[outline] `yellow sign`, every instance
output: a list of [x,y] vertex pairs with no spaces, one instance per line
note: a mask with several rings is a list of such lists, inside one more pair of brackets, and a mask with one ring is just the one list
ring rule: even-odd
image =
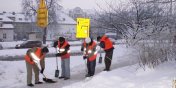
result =
[[77,18],[77,27],[76,38],[85,38],[89,37],[89,31],[90,23],[90,19],[84,18]]
[[37,11],[37,24],[39,27],[43,27],[43,28],[47,26],[48,24],[48,11],[46,7],[45,1],[44,0],[40,0],[39,9]]

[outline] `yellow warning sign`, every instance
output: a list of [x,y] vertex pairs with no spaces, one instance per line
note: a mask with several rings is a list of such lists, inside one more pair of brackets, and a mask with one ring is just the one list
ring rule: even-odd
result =
[[77,18],[77,27],[76,34],[76,38],[85,38],[89,37],[89,31],[90,23],[90,19],[86,18]]
[[39,9],[37,11],[37,25],[40,27],[46,27],[48,24],[48,11],[46,7],[45,0],[40,0]]

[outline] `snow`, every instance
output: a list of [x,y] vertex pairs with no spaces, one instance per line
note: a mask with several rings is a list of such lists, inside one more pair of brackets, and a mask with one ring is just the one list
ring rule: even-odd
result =
[[141,68],[140,68],[137,70],[135,69],[139,67],[136,63],[136,65],[128,66],[118,69],[116,69],[110,72],[102,72],[98,74],[89,81],[87,82],[83,82],[85,81],[79,82],[62,88],[171,88],[172,86],[172,80],[174,79],[175,75],[175,66],[176,68],[175,62],[167,62],[167,63],[159,65],[156,69],[151,69],[147,68],[145,71]]
[[[0,44],[2,44],[3,48],[6,48],[2,50],[0,50],[0,56],[12,56],[25,55],[27,50],[29,50],[27,48],[23,49],[10,49],[10,50],[7,48],[14,48],[15,46],[15,45],[23,43],[23,41],[19,41],[15,42],[1,42]],[[70,47],[71,51],[72,52],[80,52],[81,46],[72,46]],[[55,48],[51,47],[52,42],[51,44],[51,42],[47,42],[47,43],[49,46],[49,53],[55,53],[55,51],[56,53]],[[79,41],[74,41],[72,42],[68,42],[72,45],[81,45],[81,42]]]
[[73,19],[63,12],[60,12],[59,15],[60,16],[58,20],[58,23],[61,24],[71,24],[75,25],[76,23],[77,22],[73,20]]
[[0,21],[3,22],[12,22],[14,20],[12,20],[7,17],[3,15],[0,15],[0,19],[3,19],[1,20]]
[[[3,49],[5,50],[0,50],[0,56],[15,56],[19,55],[17,56],[24,55],[25,55],[27,50],[29,49],[9,49],[11,50],[7,49]],[[76,46],[74,47],[70,47],[71,52],[80,52],[81,46]],[[55,53],[56,52],[55,48],[51,47],[49,49],[49,53]]]
[[[175,77],[176,70],[176,66],[175,62],[171,61],[168,62],[160,65],[153,69],[146,68],[145,71],[144,69],[139,67],[137,58],[136,57],[135,49],[130,48],[126,48],[125,45],[118,45],[115,49],[112,64],[111,71],[107,72],[106,71],[102,71],[104,68],[104,63],[100,65],[97,61],[96,70],[96,74],[91,78],[85,78],[86,70],[85,63],[81,56],[71,56],[71,65],[70,63],[71,69],[71,79],[65,81],[54,77],[54,75],[56,68],[56,61],[55,63],[56,58],[52,57],[53,58],[46,58],[46,67],[45,72],[44,72],[47,77],[57,81],[57,83],[52,84],[46,83],[38,85],[34,85],[36,86],[33,88],[171,88],[172,86],[172,81]],[[28,88],[26,85],[26,66],[24,61],[0,61],[0,88]],[[59,70],[60,68],[60,58],[58,58],[59,62]],[[42,75],[40,75],[40,80],[42,80]],[[98,55],[97,59],[100,56]]]
[[12,48],[13,46],[13,48],[18,44],[20,44],[24,42],[22,41],[15,41],[11,42],[0,42],[0,43],[3,47],[4,48]]
[[3,22],[2,27],[0,25],[0,28],[13,28],[15,27],[11,24],[4,24]]
[[17,22],[31,22],[31,20],[30,19],[25,17],[25,14],[19,13],[15,13],[5,12],[7,13],[3,13],[3,16],[8,18],[9,17],[14,18],[14,21]]

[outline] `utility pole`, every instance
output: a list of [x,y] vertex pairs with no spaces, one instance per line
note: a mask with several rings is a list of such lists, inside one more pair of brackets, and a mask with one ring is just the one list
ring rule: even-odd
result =
[[37,25],[43,29],[43,44],[46,44],[46,35],[48,23],[48,11],[45,0],[40,0],[39,9],[38,7],[37,14]]

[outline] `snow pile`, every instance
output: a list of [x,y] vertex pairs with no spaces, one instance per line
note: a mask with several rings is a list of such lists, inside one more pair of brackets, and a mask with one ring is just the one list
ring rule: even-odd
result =
[[128,66],[110,71],[111,72],[102,72],[98,74],[92,78],[90,78],[87,82],[86,79],[80,82],[64,87],[62,88],[172,88],[172,81],[176,75],[176,69],[175,71],[176,66],[175,62],[168,62],[163,64],[162,64],[156,67],[156,69],[151,69],[147,68],[145,71],[141,68],[137,68],[140,66],[136,64],[137,65]]

